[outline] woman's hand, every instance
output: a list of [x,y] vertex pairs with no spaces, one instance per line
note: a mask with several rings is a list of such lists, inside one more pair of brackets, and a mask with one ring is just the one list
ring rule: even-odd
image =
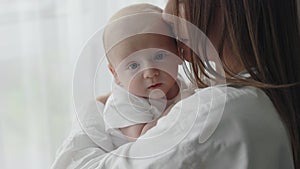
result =
[[111,94],[111,92],[108,93],[108,94],[101,96],[99,96],[95,99],[102,103],[105,104],[108,98]]

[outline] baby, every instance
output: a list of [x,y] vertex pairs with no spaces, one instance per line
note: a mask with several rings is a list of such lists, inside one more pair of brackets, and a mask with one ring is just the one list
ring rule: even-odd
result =
[[[154,126],[159,118],[167,114],[172,105],[181,99],[181,90],[188,88],[178,74],[178,65],[183,62],[177,55],[177,50],[176,43],[167,24],[162,19],[162,10],[155,6],[148,4],[139,4],[123,8],[119,11],[110,19],[109,23],[105,28],[103,39],[104,46],[109,65],[109,69],[114,77],[115,84],[113,86],[112,92],[105,105],[103,116],[105,123],[106,129],[113,137],[113,144],[117,147],[129,141],[133,141],[148,130]],[[159,34],[154,32],[162,32]]]

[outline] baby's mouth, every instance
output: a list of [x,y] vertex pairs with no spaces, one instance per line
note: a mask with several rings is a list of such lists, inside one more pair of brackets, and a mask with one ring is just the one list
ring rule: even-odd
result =
[[148,87],[147,89],[154,89],[158,88],[163,84],[161,83],[158,83],[154,84]]

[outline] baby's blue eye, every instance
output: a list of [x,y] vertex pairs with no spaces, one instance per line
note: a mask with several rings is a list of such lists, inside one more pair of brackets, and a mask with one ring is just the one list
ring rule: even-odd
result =
[[166,57],[166,53],[159,53],[155,55],[154,59],[158,61],[162,60]]
[[136,69],[139,65],[138,63],[133,63],[129,65],[128,68],[128,69],[132,70]]

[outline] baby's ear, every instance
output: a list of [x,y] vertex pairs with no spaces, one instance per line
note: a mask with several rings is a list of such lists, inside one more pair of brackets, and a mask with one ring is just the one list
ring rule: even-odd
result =
[[108,67],[110,71],[114,77],[115,82],[118,84],[120,84],[120,81],[117,74],[115,70],[111,64],[109,64]]

